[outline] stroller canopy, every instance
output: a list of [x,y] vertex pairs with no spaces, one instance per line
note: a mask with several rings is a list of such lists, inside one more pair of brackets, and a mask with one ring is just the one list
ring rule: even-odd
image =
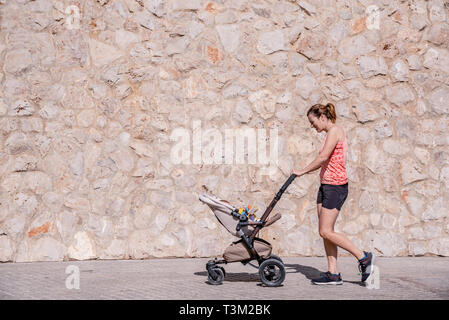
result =
[[[210,195],[206,194],[200,194],[199,200],[209,206],[218,220],[229,232],[235,236],[241,236],[237,233],[236,229],[239,219],[233,216],[232,212],[237,209],[226,201],[227,200],[222,200]],[[251,226],[246,226],[241,229],[245,235],[249,236],[254,228]]]

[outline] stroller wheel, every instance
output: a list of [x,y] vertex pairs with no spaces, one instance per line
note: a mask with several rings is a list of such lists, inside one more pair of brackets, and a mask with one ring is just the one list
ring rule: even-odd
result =
[[216,267],[211,270],[213,272],[208,272],[208,280],[210,284],[215,285],[220,285],[224,281],[225,273],[224,268],[222,267]]
[[282,263],[283,263],[282,259],[278,256],[276,255],[272,255],[268,258],[273,259],[280,261]]
[[270,258],[262,262],[259,267],[259,275],[263,284],[270,287],[273,287],[281,285],[285,278],[285,268],[282,262],[274,258]]
[[219,268],[223,271],[224,277],[226,277],[226,273],[224,268],[220,266],[221,267],[217,267]]

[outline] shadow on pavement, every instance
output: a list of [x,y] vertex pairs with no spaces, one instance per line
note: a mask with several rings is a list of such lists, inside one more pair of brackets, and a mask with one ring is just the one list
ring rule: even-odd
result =
[[[324,272],[318,270],[318,269],[311,267],[298,264],[285,264],[286,269],[286,273],[300,273],[304,275],[307,279],[312,280],[312,279],[320,277]],[[365,287],[365,284],[360,281],[349,281],[342,279],[346,283],[350,283],[354,284]]]
[[[303,274],[306,278],[310,280],[320,277],[324,272],[317,269],[313,267],[297,264],[284,264],[286,270],[286,274],[297,273]],[[247,272],[231,273],[227,272],[225,277],[224,282],[260,282],[260,278],[258,272],[256,271],[252,273]],[[199,276],[205,277],[207,282],[207,278],[208,274],[207,271],[202,271],[200,272],[195,272],[194,275]],[[345,281],[343,282],[355,284],[362,286],[364,286],[364,284],[358,281]]]
[[[311,279],[319,277],[323,272],[322,272],[315,268],[307,266],[296,264],[284,264],[286,269],[286,274],[293,273],[302,273],[306,278]],[[238,273],[228,273],[227,271],[224,281],[235,282],[260,282],[260,278],[257,269],[255,272],[251,273],[242,272]],[[195,272],[194,275],[207,277],[208,275],[207,271],[200,272]]]
[[298,264],[284,264],[286,268],[286,273],[300,273],[304,275],[307,279],[311,280],[315,278],[319,277],[325,272],[322,272],[315,268]]
[[[260,278],[259,277],[258,272],[250,273],[243,272],[237,273],[230,273],[226,272],[226,276],[225,277],[224,282],[260,282]],[[201,276],[205,277],[207,279],[208,274],[206,270],[202,272],[195,272],[194,275]]]

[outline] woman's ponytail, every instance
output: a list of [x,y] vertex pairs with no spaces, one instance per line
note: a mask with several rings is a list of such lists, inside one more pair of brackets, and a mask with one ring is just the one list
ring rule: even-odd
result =
[[329,120],[331,120],[332,123],[335,123],[337,118],[336,114],[335,107],[332,103],[327,103],[325,107],[326,107],[326,115]]

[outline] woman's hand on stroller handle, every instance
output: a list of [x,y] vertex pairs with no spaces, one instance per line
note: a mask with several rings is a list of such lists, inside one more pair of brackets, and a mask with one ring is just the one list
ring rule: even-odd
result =
[[295,178],[297,177],[301,177],[300,176],[304,175],[304,172],[300,171],[292,171],[291,175],[289,176],[293,176],[294,174]]

